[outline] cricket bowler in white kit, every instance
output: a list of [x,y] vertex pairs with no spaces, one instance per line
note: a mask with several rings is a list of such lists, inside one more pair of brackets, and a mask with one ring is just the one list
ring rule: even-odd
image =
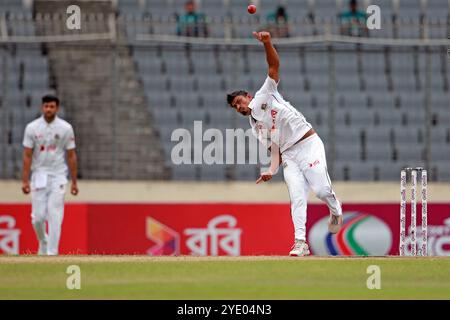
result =
[[271,150],[271,165],[267,172],[262,173],[257,183],[270,180],[277,171],[281,161],[284,169],[284,178],[288,188],[291,202],[291,212],[295,233],[295,242],[290,252],[290,256],[306,256],[310,254],[309,247],[306,240],[307,201],[310,188],[317,197],[326,203],[330,211],[330,217],[328,223],[328,228],[331,233],[337,233],[343,224],[341,204],[334,193],[328,173],[324,146],[322,141],[305,117],[280,95],[277,89],[279,81],[279,57],[271,41],[270,32],[253,32],[254,37],[264,44],[268,66],[268,76],[259,91],[252,97],[245,91],[235,91],[227,96],[227,101],[236,111],[249,118],[253,133]]
[[[22,190],[25,195],[31,192],[32,204],[32,223],[39,242],[39,255],[57,255],[58,251],[64,212],[64,199],[67,181],[67,166],[65,162],[66,151],[72,181],[71,188],[71,194],[78,195],[77,178],[77,160],[75,150],[75,139],[72,125],[56,116],[59,109],[59,98],[48,95],[42,98],[42,116],[28,124],[25,130],[23,142],[24,149],[23,156]],[[48,236],[46,230],[46,220],[48,224]],[[32,173],[30,183],[30,168]]]

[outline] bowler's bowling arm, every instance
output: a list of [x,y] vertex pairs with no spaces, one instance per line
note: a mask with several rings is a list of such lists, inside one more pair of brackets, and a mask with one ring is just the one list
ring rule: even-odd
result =
[[263,41],[266,55],[266,59],[268,64],[268,76],[274,80],[278,83],[279,81],[279,72],[280,62],[278,54],[269,37],[269,40],[264,42]]

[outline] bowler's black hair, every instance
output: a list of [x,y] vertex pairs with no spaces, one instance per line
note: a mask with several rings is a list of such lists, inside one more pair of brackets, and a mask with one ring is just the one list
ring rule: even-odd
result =
[[53,95],[46,95],[42,97],[42,103],[56,102],[57,106],[59,106],[59,102],[60,102],[58,98],[59,97],[57,97]]
[[232,103],[235,97],[240,96],[244,96],[244,97],[248,95],[248,92],[247,92],[243,90],[237,90],[239,91],[235,91],[229,94],[227,94],[227,103],[231,106]]

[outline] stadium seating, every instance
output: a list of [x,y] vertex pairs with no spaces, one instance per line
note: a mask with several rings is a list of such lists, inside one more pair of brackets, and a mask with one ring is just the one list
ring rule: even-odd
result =
[[[417,79],[424,81],[424,69],[416,67],[413,54],[401,50],[391,53],[387,59],[384,52],[360,52],[363,61],[369,61],[362,67],[368,71],[360,73],[356,54],[348,51],[336,52],[336,88],[338,93],[334,100],[337,137],[335,158],[328,161],[335,161],[333,178],[355,180],[396,180],[398,168],[403,164],[422,165],[424,160],[424,142],[419,133],[425,126],[425,95],[423,86],[417,87]],[[230,76],[215,72],[215,59],[212,53],[197,52],[202,59],[201,67],[196,68],[192,75],[176,80],[177,74],[166,73],[174,85],[167,92],[185,102],[181,108],[201,114],[208,112],[213,127],[220,128],[248,127],[246,121],[237,120],[243,125],[236,125],[235,112],[226,107],[224,94],[228,91],[240,87],[254,92],[263,81],[265,69],[264,58],[261,52],[246,53],[243,48],[240,52],[232,54],[221,53],[221,62],[233,75],[234,80],[227,83],[226,89],[221,86],[222,79]],[[307,57],[306,73],[302,75],[299,60],[299,55],[281,47],[280,52],[282,60],[282,79],[280,90],[308,119],[318,129],[326,143],[328,139],[328,130],[321,129],[328,126],[329,108],[329,99],[328,95],[329,81],[327,70],[328,56],[325,52]],[[196,179],[211,179],[213,170],[217,170],[217,176],[223,177],[223,168],[219,166],[200,166]],[[178,65],[187,65],[186,56],[170,47],[163,47],[163,55],[168,62],[172,54]],[[437,90],[436,107],[448,104],[448,94],[443,91],[443,86],[439,84],[433,88],[433,95]],[[255,179],[254,175],[237,166],[230,169],[238,179]],[[146,91],[150,101],[160,99],[157,92],[162,86],[156,85]],[[431,139],[434,146],[446,139],[444,128],[433,135],[440,135],[438,140]],[[247,57],[251,55],[250,72],[238,66],[245,65]],[[207,101],[204,106],[199,106],[196,99],[197,95],[204,96]],[[432,160],[436,157],[436,161],[450,158],[447,154],[436,156],[432,152]],[[433,60],[433,66],[440,74],[442,65]],[[359,79],[364,78],[367,87],[361,91]],[[198,87],[192,89],[193,79],[199,79]],[[169,99],[163,94],[166,105],[164,109],[170,108]],[[441,119],[446,118],[446,112],[439,109]],[[389,88],[387,77],[392,77],[392,88]],[[201,117],[193,115],[185,124]],[[142,59],[140,55],[135,55],[139,65]],[[387,61],[392,61],[387,75]],[[303,81],[308,81],[309,85],[305,88]],[[361,141],[361,134],[365,135],[364,142]],[[167,122],[161,123],[157,125],[166,126]],[[181,67],[180,72],[187,72]],[[417,57],[423,57],[420,52]],[[173,124],[175,128],[180,124]],[[237,68],[232,63],[236,62]]]
[[[397,180],[400,166],[407,165],[425,165],[427,155],[439,181],[450,181],[450,133],[448,127],[450,122],[449,63],[445,47],[412,47],[334,43],[287,46],[279,46],[281,61],[281,75],[280,92],[300,111],[304,114],[320,134],[330,152],[328,158],[332,178],[340,180]],[[257,178],[259,166],[199,165],[176,166],[170,161],[171,151],[176,142],[170,142],[171,133],[178,128],[192,129],[194,120],[203,120],[203,129],[216,128],[222,130],[236,128],[248,129],[248,121],[226,105],[225,96],[228,91],[243,89],[253,93],[260,87],[266,75],[266,63],[262,48],[256,46],[192,45],[162,43],[145,46],[134,46],[136,35],[144,33],[174,35],[176,28],[174,13],[182,14],[185,0],[118,0],[120,28],[130,48],[130,68],[136,73],[127,73],[128,83],[135,87],[132,92],[144,101],[134,110],[141,115],[148,113],[142,125],[154,126],[164,157],[163,162],[171,170],[170,178],[178,180],[252,180]],[[56,92],[50,72],[55,63],[49,60],[39,45],[21,45],[15,50],[0,52],[2,58],[7,59],[8,77],[0,77],[0,87],[7,81],[8,92],[1,102],[2,134],[0,164],[0,177],[19,177],[21,132],[24,124],[36,116],[36,107],[42,92]],[[201,0],[199,9],[210,18],[212,37],[223,36],[226,17],[230,18],[234,36],[249,38],[251,29],[264,26],[266,15],[274,9],[278,3],[284,3],[291,18],[294,35],[312,35],[323,27],[324,20],[331,23],[331,30],[339,30],[338,14],[343,8],[334,1],[322,0],[306,1],[274,1],[262,0],[257,14],[253,18],[247,15],[243,1]],[[383,22],[387,25],[379,33],[371,32],[370,37],[395,36],[392,15],[396,15],[400,22],[397,32],[397,38],[421,38],[423,34],[419,25],[423,15],[431,24],[429,36],[433,38],[446,37],[448,18],[448,0],[430,0],[423,9],[419,0],[401,1],[398,10],[390,0],[374,0],[382,9]],[[30,8],[25,8],[16,1],[1,1],[0,12],[8,12],[27,23],[11,26],[12,35],[36,34]],[[92,170],[99,170],[89,156],[84,162]],[[111,135],[104,123],[101,134]],[[429,141],[427,137],[427,120],[429,125]],[[314,23],[308,20],[311,15],[315,17]],[[107,104],[102,111],[110,112]],[[364,1],[360,1],[360,7],[364,10]],[[408,22],[416,27],[407,28]],[[106,169],[102,176],[108,177]]]

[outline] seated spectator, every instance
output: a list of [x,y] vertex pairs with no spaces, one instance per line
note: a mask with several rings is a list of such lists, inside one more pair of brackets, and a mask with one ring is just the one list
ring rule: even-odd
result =
[[196,37],[207,37],[208,33],[206,19],[205,15],[196,11],[196,5],[195,1],[191,0],[185,3],[185,13],[177,18],[178,22],[177,27],[177,35],[181,36]]
[[341,25],[341,32],[343,35],[354,36],[368,36],[368,30],[366,24],[366,14],[362,11],[358,10],[357,0],[349,0],[349,11],[344,12],[340,15]]
[[267,19],[268,27],[267,25],[267,30],[271,33],[272,37],[288,37],[290,36],[288,20],[288,16],[286,10],[283,6],[279,6],[273,13],[268,14]]

